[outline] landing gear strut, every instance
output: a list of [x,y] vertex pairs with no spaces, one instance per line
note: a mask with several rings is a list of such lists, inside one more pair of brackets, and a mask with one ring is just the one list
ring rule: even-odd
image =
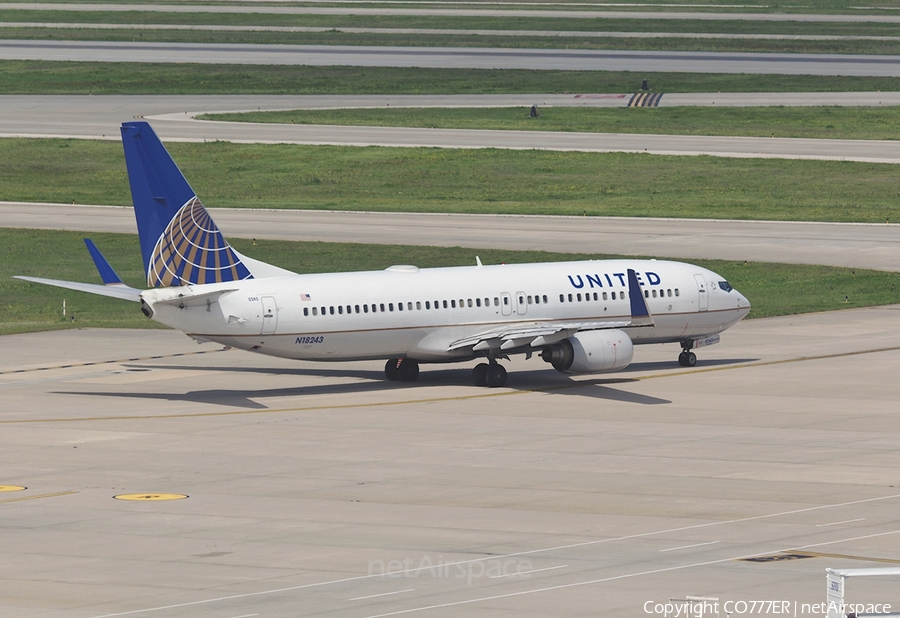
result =
[[473,381],[476,386],[501,387],[505,385],[507,378],[507,372],[503,366],[498,363],[492,358],[489,363],[479,363],[473,370]]
[[416,380],[419,374],[419,364],[414,360],[406,358],[392,358],[387,361],[385,367],[385,375],[388,380],[393,381],[398,381],[411,382]]

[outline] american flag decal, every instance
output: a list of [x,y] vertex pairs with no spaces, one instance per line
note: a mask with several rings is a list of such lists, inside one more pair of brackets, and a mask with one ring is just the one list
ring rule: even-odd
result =
[[301,301],[311,301],[311,295],[307,294],[303,293],[305,294],[300,294],[300,297]]

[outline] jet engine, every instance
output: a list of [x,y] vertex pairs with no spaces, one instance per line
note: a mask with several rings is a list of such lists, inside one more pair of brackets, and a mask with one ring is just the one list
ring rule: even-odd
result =
[[633,356],[633,342],[623,330],[595,330],[579,332],[570,337],[559,342],[543,348],[541,358],[562,373],[597,373],[621,370],[631,363]]

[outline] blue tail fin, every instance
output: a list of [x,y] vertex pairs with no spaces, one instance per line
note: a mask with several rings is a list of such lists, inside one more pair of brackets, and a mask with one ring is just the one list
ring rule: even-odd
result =
[[125,156],[148,287],[213,283],[252,278],[252,274],[227,242],[148,123],[144,122],[126,122],[121,128]]

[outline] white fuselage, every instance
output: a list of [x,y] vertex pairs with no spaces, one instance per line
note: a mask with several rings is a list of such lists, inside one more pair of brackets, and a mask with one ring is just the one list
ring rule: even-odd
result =
[[[153,310],[153,318],[195,337],[243,349],[289,358],[325,361],[396,358],[409,358],[426,362],[464,360],[480,355],[469,349],[448,350],[452,342],[503,325],[599,320],[630,320],[626,270],[635,269],[654,323],[652,327],[624,329],[635,343],[658,343],[697,338],[721,332],[743,318],[751,308],[746,298],[723,283],[725,279],[709,270],[684,263],[650,260],[606,260],[590,261],[420,269],[403,265],[380,271],[301,275],[250,279],[238,282],[153,289],[142,292],[142,298]],[[169,304],[174,297],[206,294],[220,289],[232,290],[204,303]]]

